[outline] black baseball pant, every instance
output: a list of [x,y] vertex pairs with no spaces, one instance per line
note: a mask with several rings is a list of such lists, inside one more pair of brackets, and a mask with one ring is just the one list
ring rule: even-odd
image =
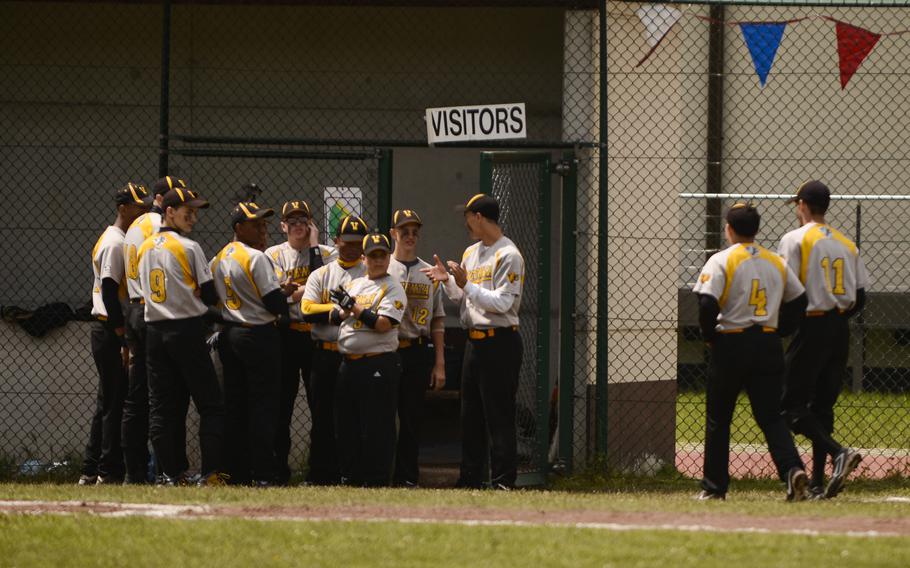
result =
[[400,381],[398,401],[398,418],[399,428],[393,482],[398,485],[418,483],[419,473],[418,460],[420,431],[425,393],[429,384],[434,361],[434,350],[425,337],[414,341],[413,345],[399,349],[402,370]]
[[[147,481],[149,430],[149,399],[146,357],[146,323],[144,317],[144,305],[137,302],[130,302],[126,312],[126,339],[130,352],[129,377],[123,409],[121,438],[126,466],[126,483],[143,483]],[[174,446],[177,450],[179,470],[185,471],[190,467],[186,453],[186,417],[189,401],[189,393],[183,388],[178,407],[178,415],[185,417],[176,424]]]
[[760,326],[753,326],[742,332],[717,335],[713,343],[707,383],[705,453],[704,470],[701,485],[705,490],[722,495],[726,494],[729,484],[729,463],[730,427],[738,396],[744,388],[749,399],[753,416],[765,436],[769,450],[781,480],[786,480],[790,468],[803,466],[788,428],[780,413],[781,388],[784,365],[781,338],[774,332],[764,332]]
[[281,485],[286,485],[290,479],[291,471],[288,461],[291,445],[291,436],[290,427],[302,377],[306,397],[311,416],[313,412],[312,395],[310,386],[313,351],[313,341],[309,332],[288,328],[281,331],[281,375],[280,398],[275,440],[276,470],[276,482]]
[[813,450],[812,484],[823,485],[827,456],[837,454],[843,447],[832,438],[834,427],[834,406],[843,387],[849,348],[849,320],[835,310],[820,315],[805,317],[788,348],[785,358],[786,366],[782,404],[784,414],[792,431],[811,439]]
[[91,327],[91,348],[99,379],[95,411],[92,418],[88,443],[86,447],[83,474],[92,476],[97,475],[107,478],[120,479],[124,476],[123,458],[120,443],[120,425],[127,379],[121,352],[121,343],[115,332],[105,323],[96,320]]
[[147,323],[147,362],[150,412],[149,429],[151,439],[161,471],[170,477],[176,477],[183,472],[179,456],[186,450],[175,446],[177,428],[185,427],[185,413],[181,414],[181,399],[184,391],[188,391],[200,416],[199,438],[201,451],[202,473],[206,475],[215,471],[223,471],[224,415],[223,397],[205,339],[205,326],[201,317]]
[[311,427],[307,482],[314,485],[330,485],[339,483],[340,477],[335,440],[335,421],[334,414],[336,385],[342,356],[335,350],[326,350],[322,341],[316,341],[314,347],[310,391],[312,395],[311,408],[312,423]]
[[274,447],[276,427],[278,423],[281,380],[280,367],[280,339],[278,329],[273,325],[246,327],[240,325],[226,324],[219,337],[218,350],[223,367],[225,410],[226,461],[232,484],[242,484],[254,481],[275,482],[275,458]]
[[341,482],[346,485],[374,487],[388,486],[391,480],[396,441],[396,415],[401,369],[400,359],[397,351],[355,358],[347,356],[342,360],[335,395],[335,430]]
[[487,462],[490,464],[490,483],[494,486],[514,487],[517,476],[517,452],[516,397],[519,381],[523,352],[522,340],[518,331],[511,328],[496,328],[494,336],[481,339],[470,339],[466,344],[462,377],[461,402],[462,460],[458,487],[480,488],[488,480]]

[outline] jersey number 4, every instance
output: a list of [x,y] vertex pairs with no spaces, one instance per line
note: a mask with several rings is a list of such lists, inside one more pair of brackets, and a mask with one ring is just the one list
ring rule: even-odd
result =
[[765,289],[760,287],[760,283],[759,279],[753,279],[752,281],[749,304],[754,307],[754,316],[765,316],[768,314],[767,309],[767,301]]
[[[821,258],[821,265],[825,279],[827,288],[835,295],[841,295],[845,294],[844,281],[844,258],[836,258],[832,261],[827,257]],[[832,288],[832,285],[830,272],[832,268],[834,272],[834,284]]]
[[149,273],[149,288],[151,292],[150,296],[152,301],[156,303],[164,303],[167,297],[166,288],[166,282],[164,270],[160,269],[152,269]]

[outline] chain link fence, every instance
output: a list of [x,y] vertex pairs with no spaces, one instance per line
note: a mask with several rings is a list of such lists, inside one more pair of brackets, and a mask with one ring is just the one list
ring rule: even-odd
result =
[[[884,36],[843,90],[839,81],[836,23],[816,17],[819,13],[880,33],[910,29],[908,9],[675,5],[683,14],[646,62],[635,67],[650,48],[636,2],[545,2],[456,2],[439,5],[171,3],[156,4],[17,2],[0,3],[0,144],[3,148],[1,193],[11,205],[0,211],[0,302],[6,322],[0,324],[0,452],[6,465],[47,464],[81,454],[94,404],[95,379],[84,309],[90,287],[88,251],[113,216],[109,194],[127,181],[152,182],[162,169],[185,178],[214,205],[201,216],[196,236],[211,256],[229,240],[229,198],[247,182],[263,187],[263,204],[277,208],[286,197],[306,197],[322,211],[326,188],[360,187],[366,221],[376,223],[393,204],[381,202],[382,160],[372,148],[426,146],[424,108],[480,103],[525,102],[529,138],[490,146],[575,152],[577,168],[574,275],[572,317],[559,333],[574,335],[573,353],[559,353],[563,399],[559,402],[560,458],[578,469],[605,451],[609,467],[642,474],[673,466],[688,476],[700,475],[699,445],[703,438],[703,353],[690,321],[688,268],[703,262],[727,200],[678,197],[686,193],[787,194],[809,176],[824,179],[837,194],[900,195],[907,161],[904,92],[908,78],[905,36]],[[838,202],[837,224],[852,236],[858,205],[862,220],[861,246],[873,279],[869,307],[854,323],[854,352],[838,411],[844,440],[888,459],[864,461],[863,475],[907,474],[909,439],[904,425],[909,405],[904,356],[910,325],[900,286],[908,266],[900,239],[904,202]],[[790,21],[763,87],[737,22]],[[773,243],[793,221],[785,206],[771,199],[757,201],[765,214],[764,243]],[[432,207],[446,208],[477,189],[453,183],[458,198],[441,192]],[[300,393],[294,446],[303,453],[307,418]],[[745,456],[730,463],[734,475],[768,475]],[[736,443],[761,446],[756,430],[746,419]],[[463,231],[457,221],[434,230],[446,245]],[[170,6],[169,41],[163,39],[165,5]],[[513,231],[516,238],[536,235],[524,224]],[[162,52],[169,54],[169,71],[162,82]],[[273,223],[273,243],[282,239]]]

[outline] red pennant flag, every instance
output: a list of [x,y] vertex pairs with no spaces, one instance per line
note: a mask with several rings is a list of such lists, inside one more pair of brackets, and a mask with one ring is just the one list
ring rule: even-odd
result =
[[882,35],[836,20],[836,30],[838,47],[841,85],[842,91],[879,40]]

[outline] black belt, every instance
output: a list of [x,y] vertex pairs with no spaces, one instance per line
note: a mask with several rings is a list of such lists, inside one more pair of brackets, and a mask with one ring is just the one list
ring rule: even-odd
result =
[[145,302],[143,298],[139,298],[137,299],[130,299],[129,302],[131,304],[144,304]]
[[508,327],[476,329],[470,329],[468,332],[469,339],[474,340],[481,340],[496,336],[498,334],[514,333],[518,331],[518,326],[510,326]]
[[426,345],[430,343],[429,337],[421,336],[416,338],[403,338],[399,340],[399,349],[409,348],[412,347]]

